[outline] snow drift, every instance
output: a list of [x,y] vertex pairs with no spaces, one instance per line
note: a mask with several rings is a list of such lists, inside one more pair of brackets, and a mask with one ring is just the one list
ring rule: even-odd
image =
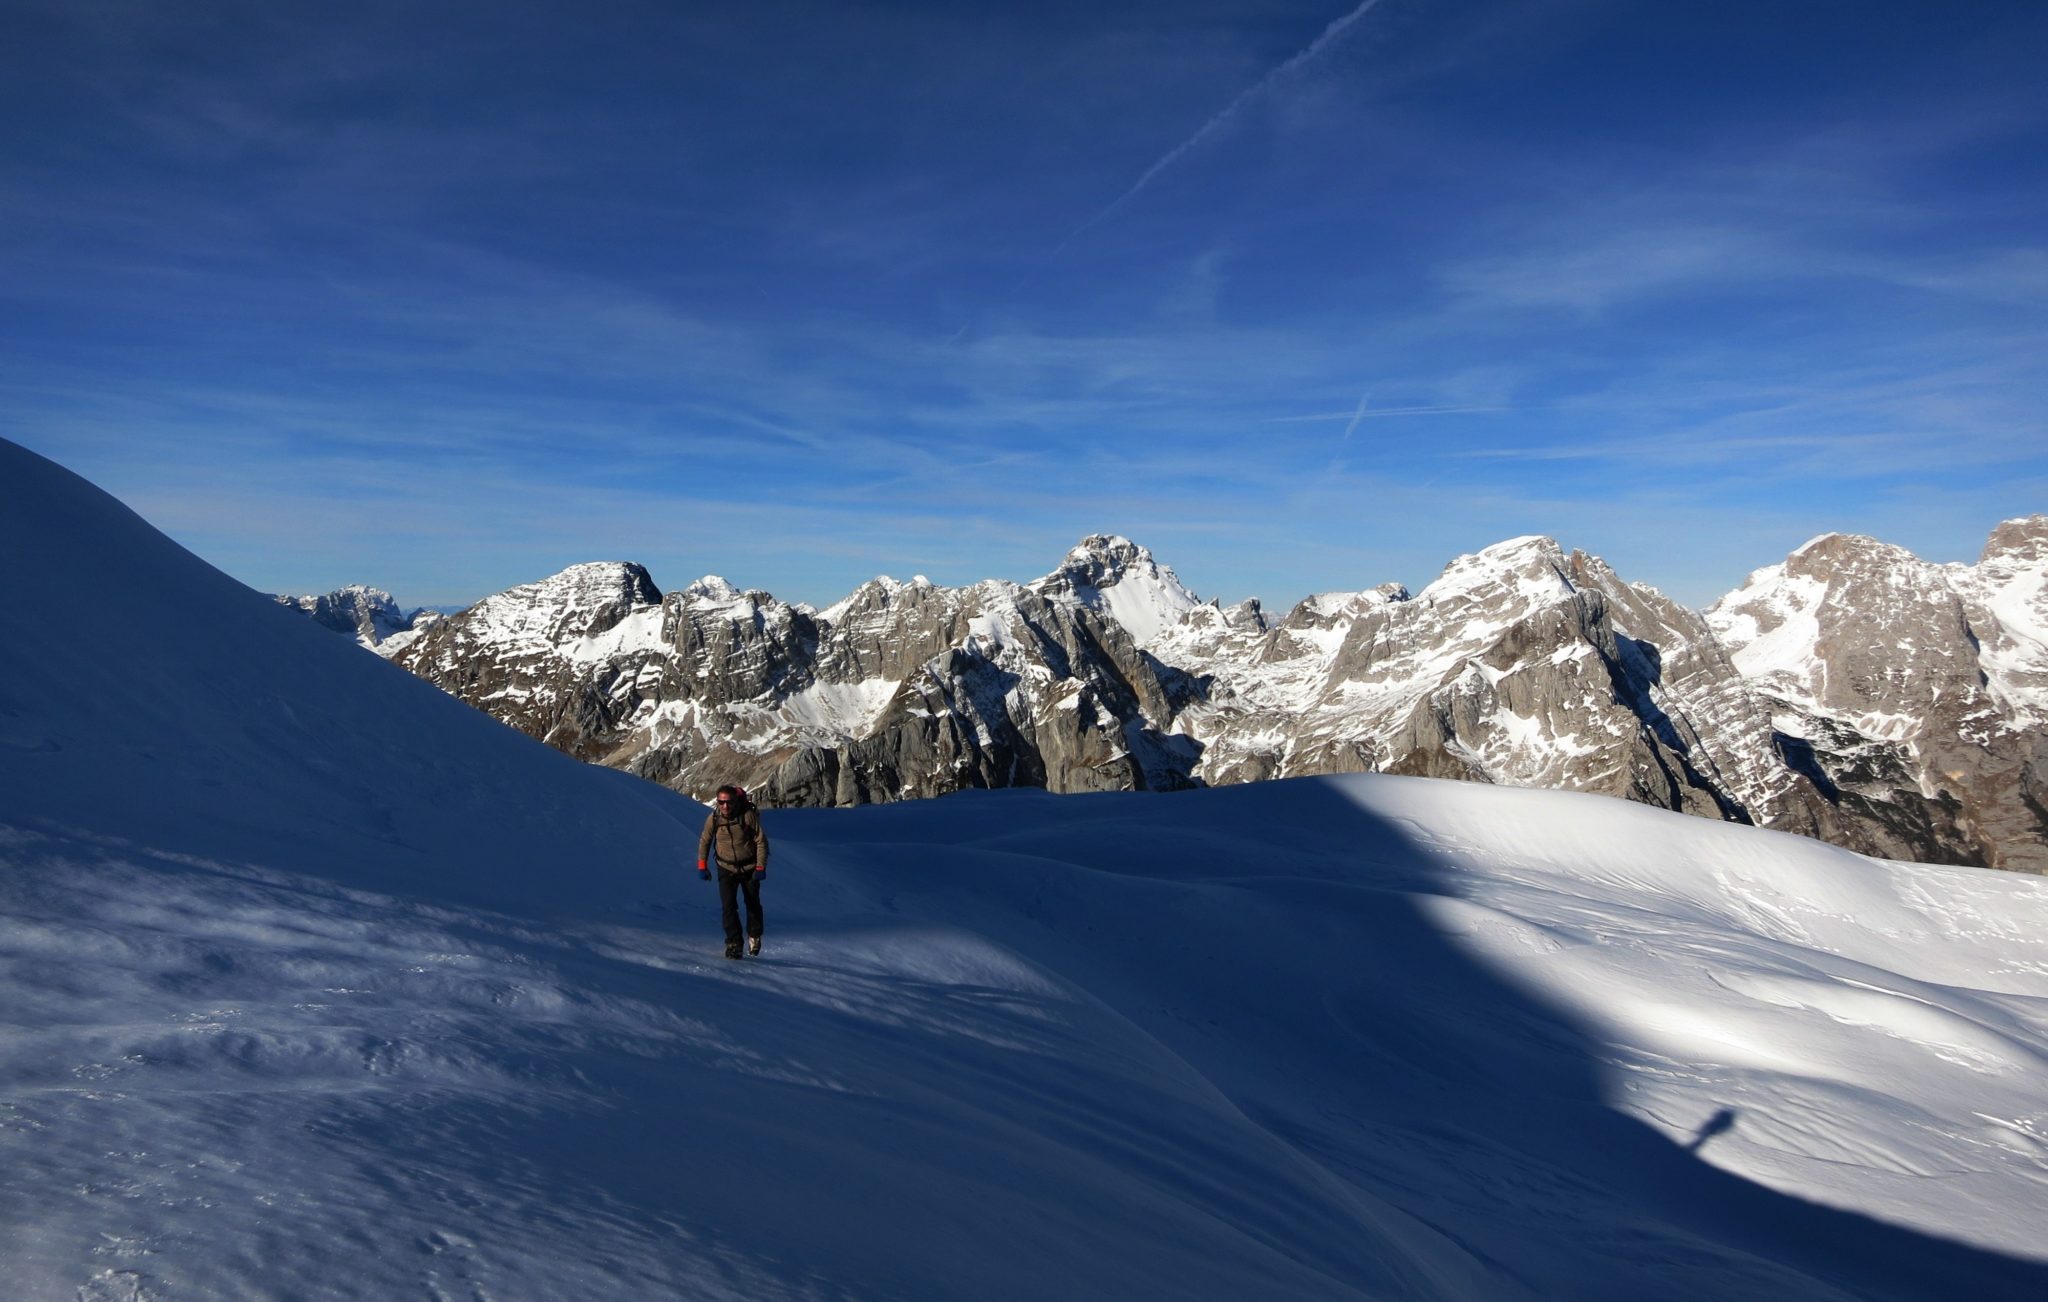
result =
[[702,810],[668,791],[577,762],[522,737],[204,566],[88,484],[0,443],[0,546],[15,593],[0,642],[0,1158],[0,1257],[20,1298],[245,1296],[989,1298],[2042,1297],[2048,1282],[2037,1226],[2048,1178],[2048,893],[2034,879],[1875,862],[1813,842],[1595,798],[1368,775],[1152,796],[1000,792],[854,810],[773,811],[767,958],[720,960],[712,892],[683,871]]

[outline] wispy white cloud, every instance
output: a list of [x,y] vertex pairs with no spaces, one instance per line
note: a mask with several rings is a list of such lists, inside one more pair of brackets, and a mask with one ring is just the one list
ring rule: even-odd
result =
[[1985,136],[2014,130],[2014,124],[1973,104],[1943,114],[1894,116],[1781,137],[1733,138],[1703,156],[1662,159],[1619,168],[1599,154],[1575,164],[1544,160],[1552,174],[1503,187],[1518,197],[1486,213],[1471,229],[1471,246],[1445,259],[1433,271],[1447,311],[1465,319],[1534,309],[1591,316],[1704,289],[1722,296],[1835,282],[1887,285],[1964,298],[2024,301],[2048,279],[2048,249],[2035,232],[2008,234],[2002,242],[1975,233],[1962,249],[1944,233],[1981,217],[1976,204],[1923,180],[1953,150],[1981,147]]
[[1442,283],[1454,302],[1473,312],[1493,313],[1549,308],[1591,314],[1648,296],[1706,284],[1722,287],[1790,274],[1823,274],[1777,231],[1695,225],[1681,221],[1650,228],[1577,226],[1551,244],[1475,258],[1446,268]]

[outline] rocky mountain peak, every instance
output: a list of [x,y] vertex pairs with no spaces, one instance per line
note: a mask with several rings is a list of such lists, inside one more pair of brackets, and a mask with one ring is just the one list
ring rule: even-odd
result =
[[361,584],[351,584],[325,594],[274,595],[275,601],[307,615],[323,627],[352,636],[363,646],[374,649],[387,640],[410,629],[421,612],[405,613],[389,592]]
[[1094,534],[1081,539],[1068,553],[1062,564],[1062,570],[1089,570],[1112,575],[1129,568],[1147,566],[1156,563],[1152,553],[1123,536],[1111,534]]
[[1405,585],[1390,582],[1364,591],[1311,594],[1296,604],[1277,627],[1295,630],[1317,630],[1347,627],[1363,613],[1392,603],[1411,600],[1411,595]]
[[323,594],[288,595],[276,593],[273,600],[309,613],[320,611],[347,611],[368,610],[398,612],[398,606],[391,593],[356,582]]
[[1993,529],[1980,556],[1979,564],[2003,569],[2048,569],[2048,513],[2005,520]]
[[1965,690],[1976,674],[1975,654],[1960,601],[1942,567],[1924,561],[1906,549],[1865,536],[1836,533],[1815,538],[1794,551],[1781,565],[1763,568],[1707,611],[1709,621],[1743,673],[1788,700],[1850,716],[1896,711],[1902,700]]
[[1565,553],[1560,543],[1553,537],[1546,535],[1522,535],[1495,543],[1474,554],[1502,566],[1520,566],[1533,562],[1557,567],[1563,564]]
[[644,567],[632,562],[590,562],[573,565],[543,580],[505,590],[472,608],[467,622],[480,631],[488,629],[492,638],[510,642],[536,640],[553,645],[605,633],[636,610],[659,605],[663,596]]
[[1807,541],[1780,563],[1753,571],[1741,587],[1718,600],[1707,612],[1708,619],[1748,676],[1765,677],[1791,669],[1814,670],[1813,649],[1817,644],[1849,645],[1864,636],[1877,637],[1880,649],[1887,629],[1895,633],[1902,622],[1943,624],[1944,634],[1961,633],[1959,606],[1944,568],[1925,561],[1904,548],[1863,535],[1831,533]]
[[1227,608],[1221,606],[1220,602],[1213,601],[1208,605],[1218,611],[1219,621],[1224,627],[1258,633],[1265,632],[1272,626],[1259,599],[1253,596]]
[[1047,599],[1080,604],[1113,617],[1141,646],[1151,643],[1180,622],[1190,610],[1203,603],[1183,585],[1171,568],[1159,564],[1148,550],[1119,535],[1096,534],[1083,539],[1067,555],[1058,570],[1026,586]]
[[1954,576],[1969,611],[1988,682],[2009,711],[2015,726],[2035,730],[2048,723],[2048,514],[2007,520],[1992,531],[1977,565]]
[[687,585],[680,594],[685,601],[719,604],[737,601],[742,595],[742,591],[719,575],[705,575]]
[[1782,565],[1784,574],[1795,577],[1809,577],[1832,583],[1842,583],[1901,574],[1931,567],[1905,548],[1861,534],[1828,533],[1814,538],[1793,551]]
[[604,561],[574,564],[539,582],[514,591],[529,590],[537,597],[564,602],[579,608],[588,608],[623,600],[637,605],[658,604],[662,595],[644,566],[631,562]]
[[1435,606],[1478,603],[1493,607],[1547,604],[1571,596],[1575,590],[1567,557],[1554,538],[1532,535],[1511,539],[1454,559],[1434,581],[1416,599]]
[[1858,802],[1914,845],[1914,857],[2032,868],[2048,867],[2040,822],[2014,795],[2048,777],[2048,753],[2029,739],[2048,689],[2048,610],[2036,608],[2043,570],[2001,563],[2026,553],[2036,530],[2023,521],[2007,523],[1980,567],[1932,564],[1899,547],[1860,535],[1828,534],[1810,541],[1777,566],[1765,567],[1707,611],[1708,622],[1742,674],[1770,704],[1781,746],[1793,755],[1811,755],[1847,807]]

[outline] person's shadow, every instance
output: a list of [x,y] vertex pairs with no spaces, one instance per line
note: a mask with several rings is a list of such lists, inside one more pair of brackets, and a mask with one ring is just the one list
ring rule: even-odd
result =
[[1691,1142],[1686,1145],[1686,1152],[1698,1154],[1710,1140],[1732,1130],[1735,1125],[1737,1114],[1734,1109],[1722,1108],[1712,1115],[1696,1132]]

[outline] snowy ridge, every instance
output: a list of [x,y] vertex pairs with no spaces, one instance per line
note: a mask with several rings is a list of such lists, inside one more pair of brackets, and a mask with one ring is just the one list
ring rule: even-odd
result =
[[[744,964],[719,959],[714,900],[687,869],[701,806],[537,746],[218,575],[81,480],[0,442],[0,546],[23,562],[0,650],[0,968],[11,1026],[0,1052],[0,1255],[18,1297],[373,1296],[1031,1299],[1082,1294],[1157,1299],[2031,1299],[2048,1288],[2036,1216],[2048,1170],[2048,888],[2012,874],[1880,863],[1808,840],[1574,795],[1362,774],[1165,795],[986,792],[854,810],[774,810],[767,956]],[[105,650],[90,664],[45,653],[29,622],[63,618]],[[92,598],[105,582],[135,596],[118,611]]]

